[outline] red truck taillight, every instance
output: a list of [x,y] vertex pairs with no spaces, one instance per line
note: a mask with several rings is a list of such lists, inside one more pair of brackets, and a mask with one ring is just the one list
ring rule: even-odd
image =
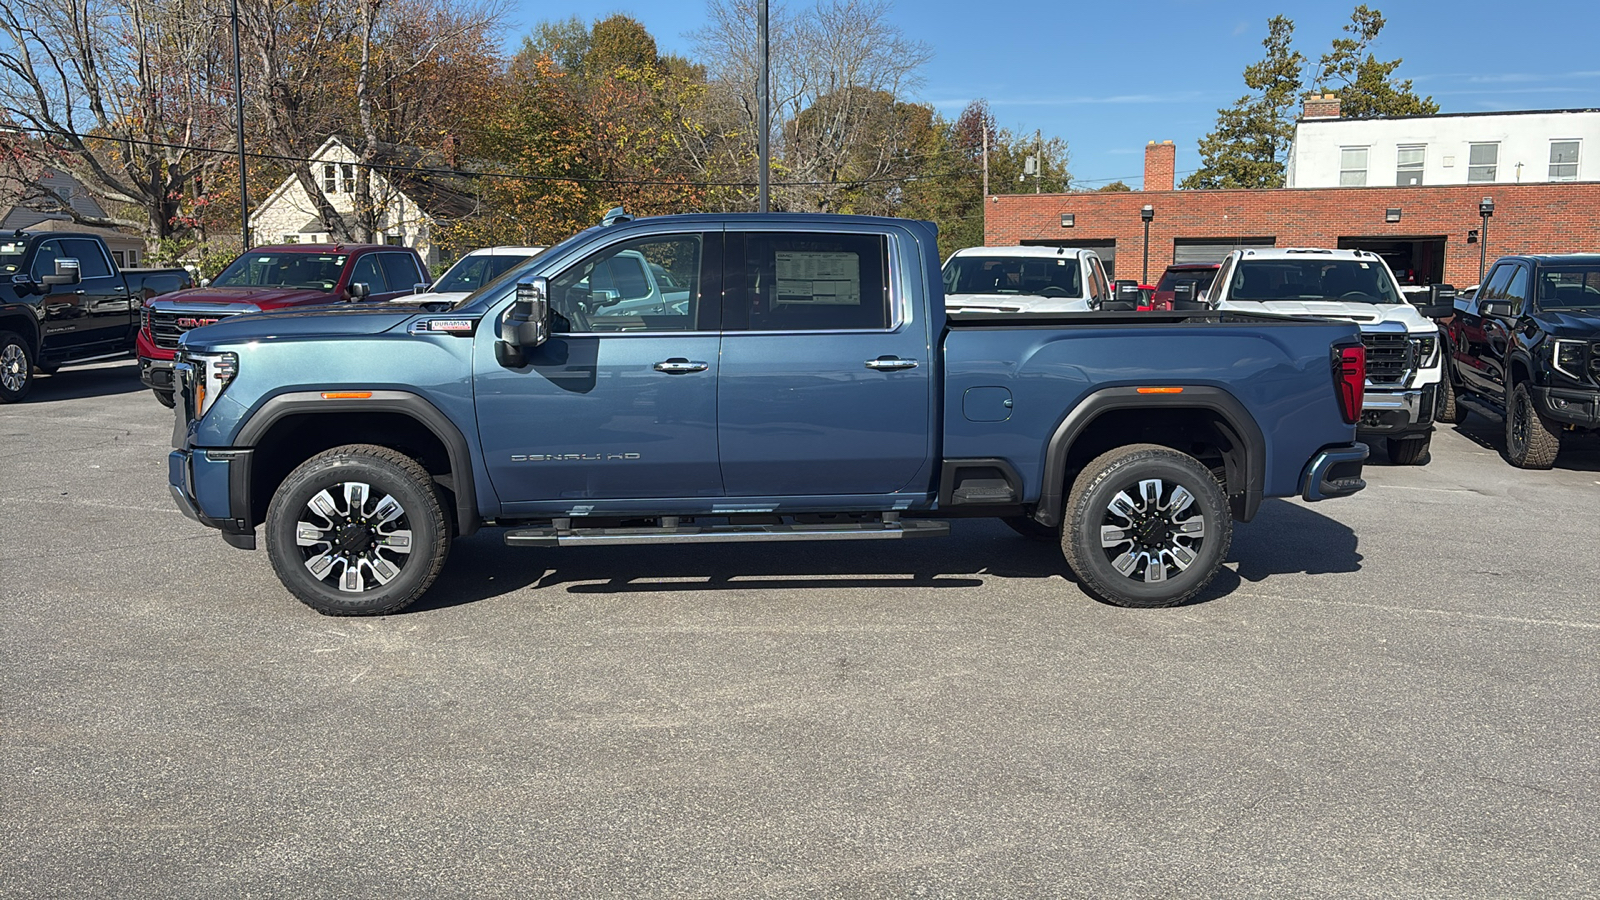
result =
[[1333,373],[1341,412],[1345,422],[1353,424],[1360,420],[1366,376],[1366,349],[1362,344],[1334,346]]

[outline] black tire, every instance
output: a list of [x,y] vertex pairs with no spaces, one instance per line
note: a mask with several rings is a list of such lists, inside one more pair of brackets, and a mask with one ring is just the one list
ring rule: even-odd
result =
[[[441,571],[451,545],[451,532],[440,494],[428,472],[416,461],[392,449],[373,445],[345,445],[318,454],[297,467],[277,488],[269,506],[264,530],[268,555],[282,584],[302,602],[326,616],[359,616],[395,613],[412,603],[428,589]],[[320,576],[311,569],[313,565],[323,565]],[[378,583],[367,588],[368,577]]]
[[1387,438],[1387,453],[1392,464],[1405,466],[1422,465],[1428,461],[1431,442],[1431,433],[1417,437]]
[[23,400],[33,385],[35,364],[32,351],[28,343],[15,333],[0,331],[0,403],[11,403]]
[[1560,449],[1560,435],[1555,425],[1540,413],[1525,382],[1516,385],[1512,392],[1505,420],[1506,430],[1507,458],[1515,466],[1526,469],[1551,469]]
[[1458,403],[1455,388],[1447,372],[1439,390],[1439,398],[1437,420],[1443,422],[1451,424],[1459,424],[1465,422],[1470,413],[1468,408]]
[[1060,527],[1046,526],[1027,516],[1002,517],[1001,521],[1020,535],[1034,541],[1050,543],[1057,543],[1060,539]]
[[[1225,494],[1212,472],[1191,456],[1163,446],[1139,443],[1111,450],[1090,462],[1077,477],[1068,496],[1062,546],[1065,557],[1084,587],[1093,597],[1123,607],[1154,608],[1177,605],[1192,599],[1208,585],[1221,566],[1231,543],[1232,518]],[[1140,482],[1154,483],[1154,497],[1148,496]],[[1180,501],[1177,490],[1185,490],[1192,500]],[[1129,509],[1126,515],[1117,512],[1118,507]],[[1195,507],[1199,512],[1182,515]]]
[[152,389],[152,392],[156,400],[165,407],[170,409],[175,407],[176,400],[174,391],[167,391]]

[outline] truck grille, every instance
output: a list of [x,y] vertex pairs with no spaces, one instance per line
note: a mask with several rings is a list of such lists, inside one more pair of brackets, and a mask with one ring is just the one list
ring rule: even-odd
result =
[[1367,377],[1369,382],[1375,385],[1404,385],[1409,379],[1415,362],[1407,334],[1363,333],[1362,340],[1367,352]]
[[146,307],[144,311],[144,327],[150,334],[155,345],[159,348],[177,350],[180,337],[188,331],[236,314],[231,312],[207,312],[203,313],[175,312],[156,310]]

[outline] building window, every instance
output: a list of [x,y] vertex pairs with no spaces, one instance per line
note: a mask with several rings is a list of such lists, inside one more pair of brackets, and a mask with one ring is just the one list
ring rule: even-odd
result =
[[328,194],[337,192],[336,169],[334,164],[323,164],[323,191]]
[[1496,178],[1496,170],[1498,158],[1498,143],[1476,143],[1470,145],[1469,152],[1468,182],[1494,182]]
[[282,240],[284,244],[295,244],[299,243],[299,234],[284,234]]
[[1549,182],[1578,181],[1579,141],[1552,141],[1550,148]]
[[125,258],[124,251],[112,249],[111,254],[114,262],[119,269],[130,267]]
[[404,246],[404,234],[385,234],[384,243],[390,246]]
[[1400,146],[1397,153],[1397,186],[1414,186],[1423,184],[1423,174],[1425,155],[1425,147],[1420,145]]
[[1344,186],[1363,186],[1367,184],[1367,172],[1369,147],[1346,147],[1341,149],[1341,167],[1339,185]]
[[356,182],[354,172],[353,165],[349,164],[342,164],[341,168],[341,172],[343,180],[343,191],[347,193],[354,193]]

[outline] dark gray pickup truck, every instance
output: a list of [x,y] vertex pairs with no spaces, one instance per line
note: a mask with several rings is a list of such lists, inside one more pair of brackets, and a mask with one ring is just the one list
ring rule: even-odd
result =
[[191,285],[190,275],[182,269],[118,269],[102,239],[90,234],[18,232],[0,237],[0,403],[19,402],[32,387],[35,371],[49,375],[62,366],[130,354],[134,349],[140,309],[145,300]]

